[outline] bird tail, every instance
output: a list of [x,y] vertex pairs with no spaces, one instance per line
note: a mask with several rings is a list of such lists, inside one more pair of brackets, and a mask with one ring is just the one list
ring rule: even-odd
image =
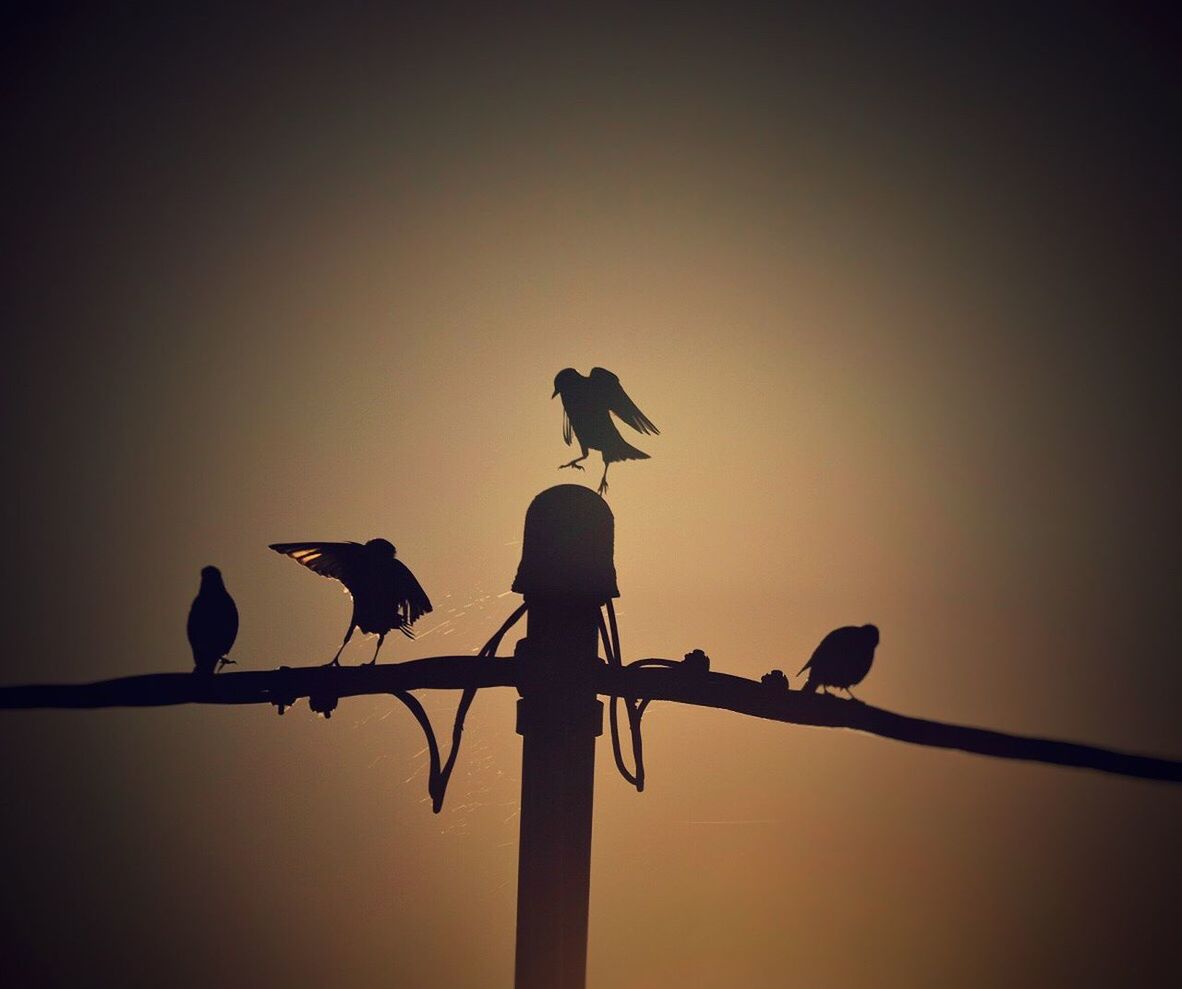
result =
[[619,438],[603,451],[603,456],[605,463],[630,460],[650,459],[650,455],[630,445],[623,438]]
[[[818,686],[814,678],[815,670],[810,673],[809,678],[801,689],[802,693],[810,694],[816,692]],[[801,675],[812,666],[813,659],[811,657],[798,672],[797,676]]]

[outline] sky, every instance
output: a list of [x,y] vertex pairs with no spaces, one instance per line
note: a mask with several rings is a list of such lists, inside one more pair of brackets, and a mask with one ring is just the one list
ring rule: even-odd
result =
[[[597,454],[573,477],[551,380],[560,368],[610,367],[662,434],[631,439],[653,459],[611,468],[623,658],[708,652],[715,669],[746,676],[798,669],[830,628],[873,621],[882,641],[859,697],[907,714],[1182,758],[1182,679],[1174,658],[1179,555],[1175,338],[1178,316],[1177,28],[1134,5],[886,11],[877,5],[536,8],[332,4],[316,14],[244,4],[231,11],[25,5],[3,31],[4,352],[6,633],[0,683],[67,682],[191,668],[183,623],[203,565],[219,565],[241,612],[237,670],[327,661],[350,612],[343,592],[266,549],[272,541],[390,538],[436,602],[416,641],[387,641],[384,661],[475,652],[511,611],[524,510],[555,482],[597,483]],[[634,793],[598,747],[587,984],[617,987],[1103,986],[1179,980],[1171,923],[1181,877],[1182,794],[1166,786],[657,703],[644,720],[648,788]],[[6,712],[0,715],[3,956],[21,985],[507,986],[512,980],[520,754],[511,690],[478,696],[443,814],[431,815],[420,730],[393,699],[347,699],[331,719],[259,708]],[[438,691],[421,697],[443,731],[458,697]],[[367,660],[372,644],[354,639],[343,662]]]

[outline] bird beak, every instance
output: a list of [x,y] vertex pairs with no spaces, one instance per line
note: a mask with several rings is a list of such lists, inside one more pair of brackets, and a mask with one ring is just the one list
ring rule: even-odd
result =
[[554,392],[553,392],[551,397],[552,399],[558,395],[559,393],[557,389],[556,388]]

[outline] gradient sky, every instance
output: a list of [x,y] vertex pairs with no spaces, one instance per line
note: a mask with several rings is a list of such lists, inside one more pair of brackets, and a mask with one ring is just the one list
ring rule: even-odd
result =
[[[1179,36],[1171,24],[1114,4],[989,13],[718,6],[513,15],[503,6],[384,11],[333,4],[331,13],[55,14],[42,4],[3,31],[5,274],[6,619],[0,682],[65,681],[190,668],[183,622],[203,564],[220,565],[241,610],[240,669],[328,660],[349,618],[346,597],[265,548],[276,540],[391,538],[437,603],[417,642],[388,642],[386,660],[475,651],[510,610],[524,509],[536,492],[570,478],[551,378],[561,367],[609,366],[663,434],[636,440],[654,459],[611,470],[624,658],[708,651],[716,669],[747,676],[798,668],[831,627],[875,621],[883,640],[860,697],[901,712],[1179,757],[1177,392]],[[1173,787],[906,746],[870,737],[656,704],[645,719],[649,789],[636,795],[599,748],[588,983],[593,987],[1105,986],[1182,980],[1172,941],[1182,869],[1182,795]],[[520,749],[508,690],[479,696],[444,813],[430,814],[419,728],[392,699],[345,700],[331,720],[255,707],[2,714],[3,853],[1,953],[21,985],[491,986],[511,983]],[[422,698],[445,725],[457,696]]]

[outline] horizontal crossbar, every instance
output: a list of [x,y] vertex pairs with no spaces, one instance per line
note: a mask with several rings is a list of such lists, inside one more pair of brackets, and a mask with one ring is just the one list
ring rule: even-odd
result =
[[[905,716],[853,700],[789,690],[781,683],[767,683],[689,667],[670,661],[617,669],[604,664],[595,675],[599,695],[692,704],[798,725],[851,729],[915,744],[958,750],[996,757],[1091,769],[1126,776],[1177,783],[1182,782],[1182,761],[1139,755],[1070,742],[1011,734]],[[444,656],[383,665],[354,667],[283,667],[267,671],[224,672],[214,676],[179,673],[142,675],[83,684],[0,686],[0,709],[138,707],[183,704],[274,704],[282,710],[301,698],[310,698],[313,708],[330,710],[340,698],[428,689],[455,689],[517,686],[520,660],[461,656]]]

